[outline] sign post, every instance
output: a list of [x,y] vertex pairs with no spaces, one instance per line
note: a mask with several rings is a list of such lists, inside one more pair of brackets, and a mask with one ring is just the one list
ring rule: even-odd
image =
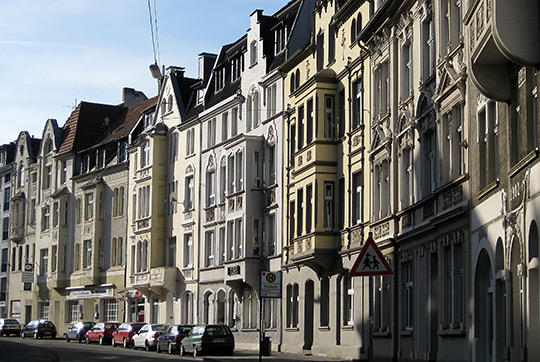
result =
[[260,300],[259,341],[259,361],[262,361],[262,349],[263,341],[265,341],[265,338],[263,330],[263,298],[282,298],[281,277],[281,272],[262,271],[260,275]]
[[368,330],[369,336],[368,361],[373,361],[373,289],[374,285],[373,280],[373,276],[389,275],[393,275],[393,271],[389,264],[373,239],[370,232],[370,234],[361,251],[350,272],[350,276],[354,277],[361,276],[361,277],[368,276],[369,278],[369,294],[368,299],[369,325]]

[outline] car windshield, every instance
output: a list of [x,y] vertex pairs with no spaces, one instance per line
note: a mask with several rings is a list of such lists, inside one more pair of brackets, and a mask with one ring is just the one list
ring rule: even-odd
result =
[[154,325],[152,326],[152,330],[157,331],[165,331],[168,327],[169,326],[164,324],[162,325]]
[[137,324],[136,325],[132,325],[132,329],[135,331],[136,331],[140,330],[143,326],[144,325]]
[[85,326],[83,327],[88,328],[90,328],[95,324],[91,322],[86,322],[82,324]]

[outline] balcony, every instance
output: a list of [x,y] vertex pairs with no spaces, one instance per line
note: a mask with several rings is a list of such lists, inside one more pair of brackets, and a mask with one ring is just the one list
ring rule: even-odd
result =
[[10,229],[10,239],[14,242],[18,242],[22,240],[24,236],[24,230],[22,226],[12,226]]
[[508,66],[513,63],[523,66],[529,65],[534,66],[540,62],[540,31],[538,27],[538,2],[533,0],[525,1],[518,6],[512,2],[501,0],[481,0],[468,10],[464,20],[469,32],[471,55],[471,75],[474,83],[484,95],[498,101],[509,101],[511,94],[511,77]]
[[224,262],[224,268],[222,269],[224,282],[229,286],[235,289],[238,295],[242,295],[242,291],[244,283],[248,284],[256,290],[258,290],[260,281],[259,278],[261,267],[261,261],[257,258],[252,259],[243,259]]
[[170,292],[176,293],[176,285],[179,275],[179,270],[175,267],[156,267],[150,269],[150,271],[134,274],[130,276],[130,280],[132,287],[142,291],[143,293],[147,292],[148,293],[152,292],[160,295],[164,295]]
[[299,265],[304,265],[309,267],[319,274],[330,271],[337,253],[338,247],[338,238],[336,235],[329,233],[317,233],[297,238],[292,241],[291,247],[286,250],[288,264]]

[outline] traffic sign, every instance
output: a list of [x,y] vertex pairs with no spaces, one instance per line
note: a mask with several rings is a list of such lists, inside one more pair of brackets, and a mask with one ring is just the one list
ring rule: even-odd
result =
[[261,298],[281,298],[281,272],[276,272],[262,271],[261,274],[260,286],[261,292]]
[[365,276],[388,275],[392,275],[393,271],[375,242],[371,237],[368,238],[350,272],[350,276]]

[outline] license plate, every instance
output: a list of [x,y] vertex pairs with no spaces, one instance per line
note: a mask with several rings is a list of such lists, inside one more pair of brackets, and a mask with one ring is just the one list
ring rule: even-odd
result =
[[223,343],[226,341],[222,338],[217,338],[213,340],[213,343]]

